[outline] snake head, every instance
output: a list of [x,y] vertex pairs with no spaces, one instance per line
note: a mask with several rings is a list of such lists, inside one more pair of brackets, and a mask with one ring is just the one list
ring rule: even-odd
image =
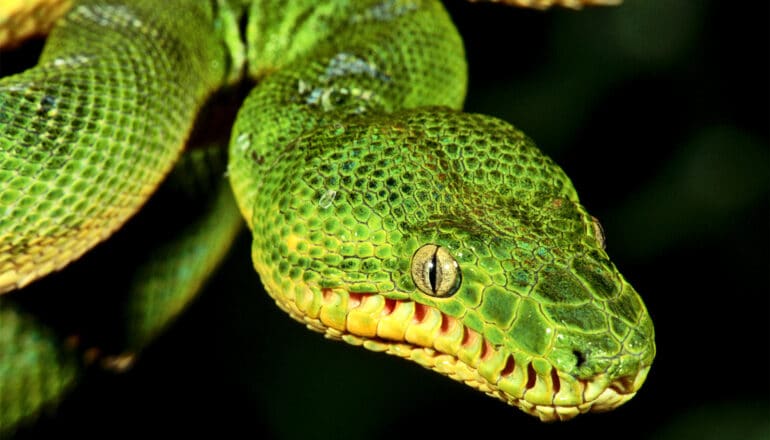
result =
[[[412,276],[417,291],[411,298],[441,312],[439,332],[424,335],[439,352],[458,353],[454,369],[462,370],[471,365],[472,370],[459,377],[462,381],[546,421],[570,418],[582,412],[610,410],[629,400],[644,382],[655,354],[654,331],[650,318],[638,294],[609,259],[602,247],[603,237],[591,237],[592,218],[576,203],[556,199],[548,204],[555,210],[546,216],[559,227],[542,224],[521,227],[522,212],[516,219],[518,234],[507,233],[472,216],[449,215],[431,232],[424,231],[422,239],[432,242],[420,247],[412,258]],[[459,346],[438,347],[456,320],[463,330]],[[575,233],[572,241],[562,242],[548,237],[570,236],[572,227]]]
[[387,118],[355,118],[316,129],[295,140],[270,167],[258,195],[253,217],[267,219],[254,229],[253,260],[265,286],[279,305],[296,319],[332,338],[406,358],[471,386],[545,420],[565,420],[583,412],[609,410],[630,399],[644,381],[655,353],[653,324],[639,296],[605,254],[601,229],[580,203],[568,178],[519,131],[499,120],[487,116],[463,114],[443,109],[404,112]]

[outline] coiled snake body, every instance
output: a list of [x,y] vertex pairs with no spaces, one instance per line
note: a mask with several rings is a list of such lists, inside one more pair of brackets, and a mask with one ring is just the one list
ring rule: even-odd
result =
[[[68,264],[120,227],[159,185],[181,153],[200,107],[218,89],[250,78],[258,83],[243,103],[232,131],[226,172],[239,209],[253,235],[252,258],[269,295],[294,318],[332,338],[410,359],[546,420],[567,419],[585,411],[613,409],[633,396],[645,379],[655,353],[653,325],[640,298],[607,257],[599,224],[582,206],[567,176],[521,132],[497,118],[460,112],[467,82],[462,41],[440,3],[426,0],[243,2],[77,1],[53,29],[37,67],[0,81],[0,291],[11,291]],[[0,422],[8,427],[60,394],[67,368],[56,369],[54,359],[23,319],[0,307]],[[45,386],[21,377],[26,367],[52,375]],[[31,391],[40,397],[22,409],[15,398]]]

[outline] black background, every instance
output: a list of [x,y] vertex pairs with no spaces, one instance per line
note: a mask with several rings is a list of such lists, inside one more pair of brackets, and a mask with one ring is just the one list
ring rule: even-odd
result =
[[23,438],[58,435],[110,436],[213,433],[282,439],[309,438],[387,439],[417,436],[559,438],[770,438],[769,296],[769,201],[767,5],[756,2],[628,0],[619,8],[540,12],[450,0],[448,6],[466,42],[471,80],[466,109],[506,118],[527,133],[568,172],[588,209],[603,222],[611,257],[644,298],[656,326],[658,354],[646,384],[632,401],[612,413],[582,416],[568,423],[546,424],[450,380],[399,359],[328,341],[288,319],[263,292],[250,264],[248,236],[244,234],[206,290],[174,326],[149,347],[133,370],[120,376],[91,370],[57,412],[18,434]]

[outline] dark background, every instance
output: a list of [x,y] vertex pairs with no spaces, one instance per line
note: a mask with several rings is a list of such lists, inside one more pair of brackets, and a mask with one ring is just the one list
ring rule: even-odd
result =
[[472,5],[453,0],[446,2],[466,41],[471,81],[466,109],[505,118],[525,131],[568,172],[588,209],[603,222],[613,260],[644,298],[656,326],[658,354],[647,381],[635,398],[612,413],[582,416],[568,423],[546,424],[450,380],[405,361],[326,340],[288,319],[263,292],[250,263],[248,235],[243,235],[205,291],[174,326],[148,348],[135,368],[122,376],[90,371],[54,416],[46,416],[37,425],[20,433],[22,438],[58,435],[107,436],[215,433],[281,439],[312,438],[387,439],[418,436],[609,438],[770,438],[769,291],[770,248],[768,118],[768,9],[758,2],[627,0],[622,7],[545,13],[491,5]]

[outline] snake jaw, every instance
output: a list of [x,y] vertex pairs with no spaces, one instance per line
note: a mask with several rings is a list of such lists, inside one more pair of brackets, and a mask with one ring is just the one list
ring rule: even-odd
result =
[[325,288],[318,290],[305,287],[303,291],[291,297],[274,295],[272,289],[268,289],[280,307],[296,320],[305,324],[309,329],[323,333],[327,337],[371,350],[398,356],[416,362],[422,366],[464,383],[544,421],[565,421],[583,413],[609,411],[631,399],[644,381],[651,366],[643,366],[634,374],[611,380],[605,372],[584,380],[558,370],[545,359],[518,352],[510,353],[505,348],[491,344],[478,332],[463,324],[460,319],[448,315],[433,307],[407,299],[390,299],[380,294],[348,292],[344,289]]

